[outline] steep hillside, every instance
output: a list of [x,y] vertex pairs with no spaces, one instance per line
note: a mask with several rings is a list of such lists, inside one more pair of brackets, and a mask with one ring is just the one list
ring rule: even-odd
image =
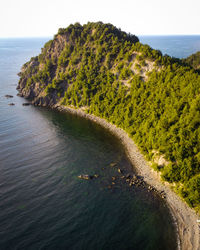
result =
[[191,66],[195,69],[200,70],[200,51],[196,52],[198,53],[193,54],[185,59],[183,59],[183,63],[184,62]]
[[35,105],[50,106],[60,103],[60,104],[82,109],[87,112],[106,119],[124,129],[134,140],[152,164],[153,168],[161,172],[162,177],[169,182],[174,183],[175,190],[193,207],[199,209],[200,203],[200,76],[193,68],[184,64],[181,60],[162,55],[160,51],[153,50],[147,45],[143,45],[139,42],[137,37],[119,30],[111,24],[105,24],[98,22],[84,25],[76,24],[60,30],[53,40],[46,43],[40,55],[33,58],[22,67],[18,88],[22,97],[29,98]]

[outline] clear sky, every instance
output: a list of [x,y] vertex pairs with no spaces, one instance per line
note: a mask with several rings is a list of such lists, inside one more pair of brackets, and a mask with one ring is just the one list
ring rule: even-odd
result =
[[102,21],[106,23],[108,22],[125,31],[137,35],[158,35],[181,34],[200,34],[200,0],[98,0],[0,0],[0,37],[31,37],[52,36],[57,33],[58,28],[63,27],[67,27],[69,24],[77,22],[84,24],[90,21]]

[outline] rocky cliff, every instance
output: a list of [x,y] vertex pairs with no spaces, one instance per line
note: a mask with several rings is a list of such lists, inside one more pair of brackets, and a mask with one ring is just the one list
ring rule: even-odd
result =
[[200,76],[198,71],[182,60],[163,55],[160,51],[154,50],[147,45],[141,44],[136,36],[123,32],[112,25],[99,23],[89,23],[83,26],[77,23],[65,29],[59,29],[53,40],[46,43],[39,56],[33,58],[22,67],[18,88],[20,95],[31,100],[33,104],[44,106],[62,105],[84,110],[86,113],[93,114],[106,120],[125,130],[137,144],[148,160],[152,162],[152,166],[155,170],[160,172],[163,179],[173,184],[174,189],[187,201],[189,205],[198,209],[200,208],[200,96],[199,92],[200,86]]
[[[64,96],[64,94],[73,81],[76,81],[80,71],[87,70],[84,66],[93,64],[95,67],[94,71],[98,70],[110,71],[118,81],[119,80],[123,85],[130,86],[130,80],[133,75],[141,76],[145,81],[149,72],[158,67],[156,63],[161,55],[159,51],[152,50],[149,46],[145,46],[139,43],[139,40],[136,36],[123,32],[110,24],[99,23],[90,23],[82,26],[77,23],[65,29],[59,29],[58,34],[55,35],[53,40],[46,43],[39,56],[33,58],[23,66],[19,74],[20,78],[18,88],[20,95],[31,100],[34,104],[43,106],[52,105],[60,101]],[[143,56],[142,49],[145,54]]]

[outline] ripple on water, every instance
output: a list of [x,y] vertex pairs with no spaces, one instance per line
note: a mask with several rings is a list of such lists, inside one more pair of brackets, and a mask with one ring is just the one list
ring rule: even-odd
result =
[[[138,187],[131,188],[120,179],[120,175],[115,167],[111,168],[110,163],[114,162],[127,173],[132,171],[132,166],[126,157],[123,149],[118,140],[99,126],[83,119],[69,115],[30,106],[26,107],[21,106],[24,100],[16,96],[15,86],[10,86],[18,81],[16,74],[21,66],[30,57],[39,52],[38,44],[42,45],[45,40],[19,40],[8,43],[14,47],[9,57],[0,58],[0,141],[0,249],[88,249],[138,249],[175,249],[176,244],[174,227],[168,210],[163,202],[157,197]],[[99,174],[99,178],[91,181],[80,180],[76,177],[81,174]],[[14,95],[12,102],[16,104],[13,108],[7,105],[11,101],[2,97],[8,93]],[[117,177],[116,184],[111,184],[113,175]],[[16,43],[21,46],[15,47]]]

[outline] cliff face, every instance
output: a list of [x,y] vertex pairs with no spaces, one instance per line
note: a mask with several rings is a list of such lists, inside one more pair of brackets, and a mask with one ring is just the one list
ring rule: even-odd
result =
[[20,78],[17,89],[18,89],[20,95],[32,101],[33,104],[37,105],[46,106],[55,104],[57,100],[56,93],[48,96],[45,91],[45,87],[53,80],[52,76],[56,74],[57,62],[59,57],[65,46],[67,46],[68,40],[68,34],[64,34],[62,35],[56,35],[54,39],[48,42],[42,50],[40,55],[35,57],[31,58],[31,60],[25,64],[23,66],[19,74]]
[[[100,23],[89,23],[83,26],[79,24],[71,25],[65,29],[59,29],[59,33],[55,35],[54,39],[46,43],[39,56],[33,58],[23,66],[19,74],[20,78],[17,88],[21,96],[30,99],[33,104],[43,106],[52,105],[62,100],[66,91],[73,81],[77,81],[77,76],[80,71],[87,70],[85,66],[90,64],[95,64],[94,71],[102,71],[102,69],[112,73],[116,79],[120,81],[123,85],[130,86],[129,82],[133,75],[141,76],[144,80],[147,79],[147,73],[156,68],[156,61],[162,54],[158,51],[154,51],[154,55],[150,54],[146,59],[142,56],[140,51],[142,46],[136,36],[123,32],[112,25]],[[147,46],[143,46],[147,53],[152,50]],[[90,58],[89,63],[88,61],[88,55]]]
[[[20,95],[31,100],[34,105],[51,106],[58,104],[84,109],[85,112],[101,117],[123,129],[131,136],[149,161],[153,162],[152,167],[161,172],[162,178],[167,181],[173,183],[176,190],[191,206],[200,209],[200,99],[199,91],[200,87],[200,76],[198,71],[182,60],[177,59],[162,55],[160,51],[154,50],[147,45],[140,44],[136,36],[123,32],[112,25],[100,23],[89,23],[82,26],[77,23],[65,29],[60,29],[54,39],[46,43],[39,56],[33,58],[22,67],[18,88]],[[159,162],[155,159],[164,159]]]

